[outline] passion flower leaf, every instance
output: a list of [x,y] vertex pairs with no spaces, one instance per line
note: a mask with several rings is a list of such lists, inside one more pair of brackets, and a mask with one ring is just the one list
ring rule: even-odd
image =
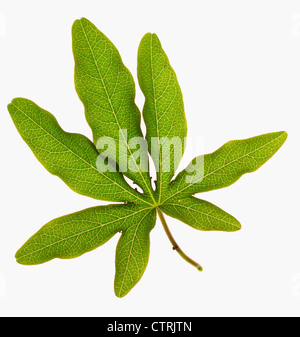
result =
[[[58,218],[47,223],[22,246],[16,254],[17,262],[23,264],[39,264],[57,258],[67,259],[77,257],[102,245],[118,232],[122,233],[117,245],[115,264],[116,270],[114,287],[116,296],[123,297],[132,289],[141,278],[148,263],[150,247],[150,233],[155,224],[157,213],[174,250],[186,261],[202,272],[202,266],[187,256],[181,249],[171,234],[162,212],[181,221],[198,230],[210,231],[215,230],[232,232],[240,229],[241,225],[236,219],[215,205],[191,195],[229,186],[246,173],[255,171],[276,153],[285,141],[287,136],[286,132],[275,132],[243,140],[230,141],[213,153],[196,157],[189,165],[172,180],[176,169],[183,154],[187,131],[182,94],[175,74],[157,36],[149,33],[144,36],[138,49],[138,80],[145,99],[143,114],[147,132],[145,141],[140,128],[141,116],[135,102],[135,86],[131,74],[124,65],[116,48],[108,38],[85,18],[74,21],[72,32],[75,67],[75,88],[85,108],[86,119],[92,130],[94,144],[83,135],[64,132],[52,115],[31,101],[23,98],[16,98],[7,107],[17,129],[37,158],[49,172],[61,178],[70,188],[79,193],[100,200],[123,202],[119,204],[94,207]],[[152,188],[148,167],[148,153],[145,149],[149,151],[154,160],[157,176],[156,190]],[[131,179],[143,189],[143,193],[139,193],[127,184],[124,175]],[[99,169],[98,160],[104,165],[105,170]]]
[[189,197],[179,200],[171,201],[168,203],[164,203],[160,208],[164,213],[168,215],[178,219],[192,227],[199,230],[208,231],[235,231],[240,230],[241,226],[238,220],[218,207],[204,200],[199,199],[194,197]]
[[49,172],[60,177],[70,188],[76,192],[99,200],[116,201],[141,201],[139,193],[131,189],[124,179],[121,173],[117,172],[102,172],[98,170],[96,165],[99,154],[92,142],[82,135],[72,133],[68,133],[62,130],[54,116],[31,101],[23,98],[16,98],[8,105],[8,109],[11,116],[16,127],[23,139],[29,146],[37,158]]
[[[141,118],[141,114],[134,101],[135,97],[135,85],[132,76],[129,71],[124,65],[118,51],[111,41],[90,22],[87,19],[83,18],[74,22],[72,30],[73,44],[73,50],[75,62],[75,86],[79,97],[84,105],[86,118],[93,132],[93,137],[95,145],[104,137],[109,137],[113,139],[115,143],[115,147],[113,153],[107,152],[110,159],[115,160],[124,173],[138,184],[146,194],[151,195],[151,184],[147,168],[148,158],[143,157],[144,161],[138,161],[133,154],[134,150],[129,142],[133,138],[143,141],[143,136],[140,128]],[[147,148],[145,148],[145,154],[147,154]],[[130,167],[134,168],[131,170],[127,169]]]
[[157,182],[158,202],[160,202],[162,194],[162,190],[166,187],[172,178],[182,156],[184,151],[185,141],[187,134],[187,126],[181,89],[178,83],[176,74],[171,66],[167,57],[156,34],[147,33],[143,38],[138,49],[138,78],[141,89],[145,96],[145,102],[143,110],[143,115],[147,130],[146,139],[157,170]]

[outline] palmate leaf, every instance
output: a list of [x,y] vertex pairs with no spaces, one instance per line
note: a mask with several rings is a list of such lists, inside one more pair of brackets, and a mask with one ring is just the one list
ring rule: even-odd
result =
[[[150,247],[150,233],[154,226],[158,215],[174,250],[189,263],[202,271],[201,266],[190,258],[182,251],[173,237],[164,218],[163,213],[180,220],[193,228],[204,231],[222,231],[231,232],[239,230],[241,226],[237,219],[209,202],[196,198],[194,194],[229,186],[245,174],[256,170],[275,154],[287,138],[286,132],[276,132],[242,140],[230,141],[213,153],[196,157],[188,166],[173,179],[174,173],[183,154],[187,130],[182,95],[176,76],[157,36],[149,33],[144,36],[138,49],[138,80],[145,99],[143,115],[147,130],[145,140],[140,128],[141,116],[135,102],[135,88],[132,76],[124,65],[116,48],[109,39],[85,18],[75,21],[72,31],[75,66],[75,87],[85,109],[86,119],[92,130],[94,143],[82,135],[65,132],[51,114],[28,99],[16,98],[7,107],[17,129],[34,154],[49,172],[59,177],[75,192],[97,199],[122,203],[95,207],[61,217],[47,223],[22,246],[16,254],[17,262],[23,264],[39,264],[57,258],[67,259],[77,257],[102,245],[118,232],[122,232],[116,250],[115,294],[119,297],[125,296],[141,278],[148,263]],[[130,141],[135,138],[142,140],[142,144],[146,144],[155,164],[157,176],[156,190],[152,189],[150,177]],[[97,146],[103,137],[112,139],[115,143],[115,153]],[[127,183],[124,176],[128,177],[142,188],[143,193],[139,193]],[[97,161],[105,155],[107,159],[106,170],[100,170]],[[165,153],[167,143],[172,147]]]

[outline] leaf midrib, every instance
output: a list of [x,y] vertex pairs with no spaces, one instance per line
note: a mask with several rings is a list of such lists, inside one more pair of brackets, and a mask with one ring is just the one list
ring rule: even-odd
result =
[[[157,103],[155,87],[154,81],[153,64],[153,36],[151,33],[150,48],[150,62],[151,72],[151,76],[153,91],[154,107],[156,119],[156,124],[158,144],[158,149],[160,148],[159,136],[158,116],[157,107]],[[162,166],[161,164],[162,160],[161,156],[161,152],[159,149],[159,166],[158,179],[157,179],[159,183],[159,195],[158,202],[159,204],[161,199],[162,181]]]

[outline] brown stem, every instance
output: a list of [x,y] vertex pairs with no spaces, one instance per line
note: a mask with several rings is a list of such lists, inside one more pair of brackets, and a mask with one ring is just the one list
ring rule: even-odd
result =
[[203,269],[202,266],[193,260],[184,253],[178,245],[174,238],[173,237],[168,227],[165,219],[162,212],[158,209],[157,208],[158,214],[164,229],[172,245],[174,250],[176,250],[181,257],[186,261],[195,267],[200,271],[204,270]]

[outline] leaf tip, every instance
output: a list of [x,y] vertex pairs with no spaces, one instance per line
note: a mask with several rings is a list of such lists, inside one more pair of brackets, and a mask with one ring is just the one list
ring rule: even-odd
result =
[[152,44],[153,43],[157,43],[161,49],[161,43],[156,33],[151,33]]
[[22,257],[20,253],[21,247],[15,254],[15,258],[17,263],[23,265],[25,264],[22,262],[21,256]]
[[146,43],[150,43],[154,41],[158,41],[159,43],[159,39],[157,35],[157,34],[149,32],[145,34],[142,39],[141,42]]
[[7,109],[10,110],[11,107],[17,102],[18,98],[13,98],[15,99],[12,99],[10,103],[7,105]]
[[288,137],[288,133],[286,131],[282,131],[281,134],[282,134],[284,138],[284,142]]
[[234,218],[235,221],[234,226],[232,230],[233,231],[237,231],[241,230],[242,227],[240,222],[236,219]]
[[116,297],[121,298],[125,297],[128,293],[130,291],[124,292],[118,291],[115,287],[114,292],[116,296]]
[[29,100],[25,98],[19,97],[15,97],[17,98],[13,98],[11,102],[7,105],[8,110],[9,110],[14,106],[19,106],[23,103],[25,102],[29,102]]
[[7,109],[9,113],[11,116],[11,118],[15,109],[14,108],[17,104],[18,106],[18,104],[20,100],[20,98],[15,98],[7,105]]
[[274,133],[274,137],[275,136],[275,134],[278,141],[277,149],[276,151],[284,144],[288,136],[287,132],[285,131],[281,131]]
[[12,103],[10,103],[7,105],[7,109],[10,114],[10,112],[12,107]]
[[76,19],[73,23],[72,27],[72,31],[73,33],[75,28],[76,29],[78,25],[82,26],[82,23],[90,23],[90,21],[84,17],[83,17],[79,19]]

